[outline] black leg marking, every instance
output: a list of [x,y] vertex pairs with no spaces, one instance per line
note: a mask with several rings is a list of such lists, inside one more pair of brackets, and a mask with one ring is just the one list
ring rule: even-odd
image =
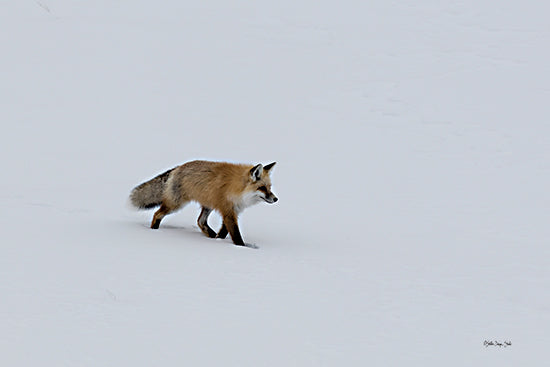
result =
[[216,237],[218,238],[225,239],[227,237],[228,233],[227,226],[226,228],[225,224],[222,224],[222,226]]
[[158,229],[162,220],[165,216],[171,212],[171,211],[166,205],[162,204],[160,208],[155,212],[151,225],[152,230],[153,229]]

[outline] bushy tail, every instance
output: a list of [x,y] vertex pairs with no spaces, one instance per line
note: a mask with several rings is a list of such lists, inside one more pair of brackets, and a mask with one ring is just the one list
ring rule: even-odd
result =
[[161,205],[164,190],[167,181],[173,169],[171,169],[163,173],[148,181],[143,183],[136,187],[131,191],[130,198],[132,205],[139,209],[150,209]]

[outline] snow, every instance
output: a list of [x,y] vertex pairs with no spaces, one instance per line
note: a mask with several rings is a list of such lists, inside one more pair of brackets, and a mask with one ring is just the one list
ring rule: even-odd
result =
[[[550,320],[549,226],[550,148],[550,29],[547,21],[550,5],[543,2],[441,1],[402,2],[224,1],[192,3],[169,0],[155,3],[143,1],[0,0],[2,178],[0,185],[2,236],[0,264],[0,364],[4,366],[237,366],[328,366],[351,365],[495,366],[542,365],[548,360]],[[259,245],[257,250],[232,246],[230,240],[207,239],[196,226],[199,207],[193,204],[166,218],[157,232],[148,228],[153,212],[132,212],[125,203],[132,187],[192,158],[251,163],[278,162],[272,173],[273,190],[280,200],[275,205],[257,204],[239,216],[244,241]],[[510,341],[509,347],[484,346],[485,340]],[[219,229],[219,217],[211,215],[211,227]]]

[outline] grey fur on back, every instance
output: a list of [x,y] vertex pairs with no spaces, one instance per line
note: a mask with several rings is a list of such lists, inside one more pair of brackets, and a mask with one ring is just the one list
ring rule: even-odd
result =
[[175,169],[173,168],[157,176],[152,179],[137,186],[131,191],[130,198],[131,203],[136,207],[140,209],[150,209],[162,205],[163,192],[170,174]]

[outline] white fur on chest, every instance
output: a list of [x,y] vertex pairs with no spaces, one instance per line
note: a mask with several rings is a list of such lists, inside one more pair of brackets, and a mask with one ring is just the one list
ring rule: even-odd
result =
[[241,212],[246,208],[255,204],[261,201],[262,200],[261,198],[256,191],[251,191],[253,192],[248,192],[239,197],[235,198],[233,202],[234,202],[234,207],[237,213]]

